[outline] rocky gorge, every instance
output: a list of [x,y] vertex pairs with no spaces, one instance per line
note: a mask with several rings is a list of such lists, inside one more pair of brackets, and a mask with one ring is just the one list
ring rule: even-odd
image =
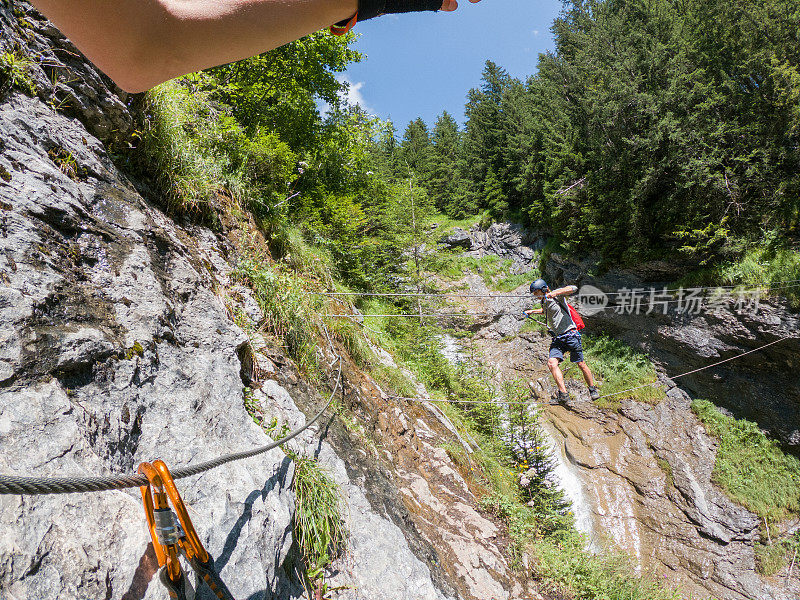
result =
[[[524,322],[522,310],[531,306],[525,295],[527,283],[510,294],[493,294],[480,276],[470,275],[449,285],[466,287],[470,294],[496,296],[469,300],[469,309],[485,316],[474,319],[472,345],[495,372],[498,383],[519,378],[535,382],[553,444],[582,481],[582,495],[591,514],[591,534],[600,545],[615,546],[633,555],[642,569],[653,568],[693,597],[742,598],[796,598],[800,588],[785,575],[766,579],[757,573],[753,545],[767,533],[757,517],[732,501],[711,481],[718,441],[708,435],[690,406],[692,398],[709,398],[739,418],[752,419],[791,449],[797,442],[799,330],[800,319],[779,294],[762,298],[758,307],[744,307],[731,293],[711,311],[689,314],[673,304],[667,311],[648,314],[619,310],[615,297],[604,311],[589,311],[587,333],[612,335],[645,352],[657,367],[666,398],[654,406],[624,398],[616,410],[597,409],[589,400],[582,381],[567,380],[575,399],[565,406],[550,405],[551,380],[545,366],[549,339],[543,331],[521,332]],[[664,289],[680,275],[658,264],[632,271],[611,270],[601,275],[592,260],[578,262],[552,252],[543,265],[530,259],[545,243],[536,233],[509,224],[496,224],[476,236],[477,227],[442,239],[441,244],[474,253],[492,253],[514,261],[515,268],[538,277],[540,270],[552,285],[588,285],[612,294],[620,290]],[[739,359],[674,380],[669,377],[742,354]],[[795,518],[775,528],[794,532],[800,525]],[[757,352],[745,353],[794,333],[793,337]]]
[[[560,599],[511,559],[506,526],[480,505],[476,491],[442,443],[475,450],[409,372],[417,402],[393,395],[357,364],[340,338],[320,338],[315,351],[322,368],[318,379],[307,377],[277,338],[260,333],[265,317],[251,291],[233,275],[241,256],[241,225],[231,218],[211,227],[166,211],[164,199],[133,173],[124,157],[137,126],[136,102],[93,68],[53,26],[22,2],[0,3],[1,49],[25,60],[30,90],[4,80],[0,94],[0,474],[50,476],[131,474],[141,462],[162,458],[173,468],[268,443],[273,437],[253,419],[296,429],[334,394],[334,405],[316,425],[286,447],[290,452],[313,457],[331,473],[344,502],[348,548],[325,572],[334,599]],[[755,570],[754,545],[762,535],[758,518],[729,499],[711,482],[716,445],[689,408],[692,397],[710,398],[736,415],[750,418],[789,446],[798,444],[798,340],[790,340],[736,363],[673,382],[668,376],[758,347],[798,329],[798,317],[776,297],[744,314],[729,304],[706,316],[617,314],[611,310],[589,317],[589,332],[606,332],[647,353],[659,368],[666,398],[655,406],[623,399],[618,410],[598,409],[584,400],[581,387],[571,383],[578,399],[566,406],[549,406],[546,374],[547,338],[541,332],[521,331],[520,299],[501,297],[463,302],[457,307],[482,311],[451,349],[457,360],[471,354],[495,368],[498,382],[522,377],[535,383],[551,437],[580,480],[599,546],[613,542],[634,557],[641,570],[652,569],[691,598],[792,599],[800,594],[797,579],[761,577]],[[33,496],[0,495],[0,599],[103,598],[121,600],[165,598],[137,489],[101,493]],[[235,597],[251,600],[305,597],[296,531],[295,463],[287,452],[279,449],[182,480],[178,485],[203,540]],[[509,223],[453,232],[442,241],[476,258],[492,255],[509,261],[511,273],[537,272],[546,243],[543,235]],[[590,284],[607,291],[661,284],[673,275],[661,269],[596,273],[594,264],[551,253],[543,266],[552,282]],[[455,283],[477,293],[489,293],[484,280],[474,272]],[[398,367],[390,353],[374,348],[383,365]],[[457,348],[469,340],[469,354]]]

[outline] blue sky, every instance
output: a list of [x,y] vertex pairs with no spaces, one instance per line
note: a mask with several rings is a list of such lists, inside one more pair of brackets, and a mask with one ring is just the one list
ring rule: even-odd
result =
[[454,12],[421,13],[388,15],[357,24],[354,30],[361,35],[354,47],[368,56],[364,61],[351,66],[343,76],[350,84],[349,101],[360,104],[368,111],[384,119],[392,118],[400,137],[409,121],[420,115],[431,128],[444,108],[463,124],[466,95],[470,88],[478,86],[485,61],[490,59],[502,66],[513,76],[523,79],[535,72],[539,53],[554,49],[550,25],[561,9],[561,0],[483,0],[477,4],[459,0],[459,9]]

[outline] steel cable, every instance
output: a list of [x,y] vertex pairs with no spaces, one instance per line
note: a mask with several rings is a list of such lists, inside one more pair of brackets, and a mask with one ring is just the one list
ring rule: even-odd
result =
[[[394,399],[421,402],[446,402],[452,404],[478,404],[511,405],[530,404],[530,401],[506,401],[498,399],[496,400],[455,400],[416,397],[409,397],[390,395],[389,397]],[[678,375],[667,377],[667,379],[672,380],[702,371],[762,350],[768,347],[779,343],[789,339],[800,339],[793,335],[788,335],[758,347],[733,356]],[[640,389],[664,384],[661,382],[657,381],[650,383],[608,394],[602,395],[597,399],[607,398],[616,396]]]
[[[42,477],[28,477],[5,475],[0,475],[0,495],[17,494],[33,495],[109,491],[148,485],[147,477],[143,475],[94,476],[83,477],[77,476],[48,478]],[[315,423],[330,405],[339,387],[342,371],[341,357],[337,357],[339,367],[336,381],[329,399],[318,413],[304,425],[278,440],[264,446],[241,452],[231,453],[209,461],[172,470],[173,479],[181,479],[207,471],[227,463],[259,455],[284,444],[296,437]]]

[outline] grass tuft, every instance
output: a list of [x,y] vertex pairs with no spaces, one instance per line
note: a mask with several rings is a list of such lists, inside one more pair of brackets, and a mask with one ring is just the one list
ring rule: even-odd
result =
[[35,96],[37,92],[36,86],[31,75],[31,70],[33,63],[31,59],[18,51],[13,52],[5,51],[0,54],[0,91],[13,87],[31,96]]
[[[583,344],[586,360],[595,375],[602,383],[601,395],[605,396],[643,385],[648,386],[629,392],[600,399],[596,404],[602,408],[617,407],[622,399],[628,398],[657,405],[664,397],[664,391],[657,385],[648,385],[657,383],[657,376],[654,366],[645,355],[637,352],[623,342],[606,336],[593,336],[583,335]],[[580,372],[569,374],[575,377],[581,377]]]
[[305,281],[298,275],[288,272],[257,257],[242,259],[234,273],[235,277],[251,287],[264,314],[267,329],[283,340],[289,354],[305,374],[312,375],[318,371],[317,347],[319,316],[322,306],[321,298],[307,293]]
[[706,428],[708,432],[720,441],[713,473],[713,479],[729,497],[767,521],[779,521],[800,512],[800,460],[783,452],[776,441],[768,439],[755,423],[742,419],[738,420],[721,413],[713,403],[703,400],[694,400],[692,408]]
[[295,477],[293,485],[296,499],[295,516],[295,532],[310,578],[314,579],[320,575],[321,570],[342,552],[346,544],[347,532],[341,510],[341,502],[339,489],[332,477],[315,459],[304,456],[293,456],[295,463]]

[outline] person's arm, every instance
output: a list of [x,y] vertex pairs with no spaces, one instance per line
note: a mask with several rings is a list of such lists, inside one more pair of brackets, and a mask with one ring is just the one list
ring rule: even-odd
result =
[[550,298],[553,298],[561,296],[569,296],[575,294],[578,290],[577,286],[572,285],[552,290],[545,295]]
[[[140,92],[177,76],[253,56],[274,48],[353,16],[358,6],[357,0],[31,0],[32,4],[50,20],[98,67],[127,92]],[[457,9],[457,0],[443,0],[441,10],[450,11]]]
[[527,310],[524,311],[524,314],[528,315],[541,314],[544,312],[543,308],[541,307],[537,307],[539,308],[534,308]]

